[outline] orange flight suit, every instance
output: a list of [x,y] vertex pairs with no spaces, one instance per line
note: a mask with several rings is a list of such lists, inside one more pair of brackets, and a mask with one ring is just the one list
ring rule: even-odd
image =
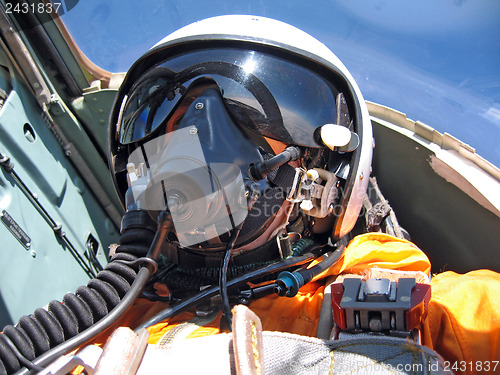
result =
[[[423,327],[423,344],[433,349],[441,355],[454,373],[467,374],[494,373],[494,369],[500,374],[500,282],[500,274],[489,270],[479,270],[460,275],[450,271],[433,276],[431,281],[432,295]],[[327,277],[344,273],[361,274],[368,269],[374,267],[407,271],[420,271],[429,275],[431,267],[427,256],[411,242],[380,233],[367,233],[354,238],[347,247],[343,256],[337,263],[310,283],[301,288],[298,294],[292,298],[280,297],[272,295],[253,301],[249,306],[261,319],[264,330],[287,332],[315,337],[325,287],[324,283]],[[166,305],[139,299],[128,315],[119,324],[134,327],[161,311]],[[171,328],[194,317],[194,313],[186,312],[166,322],[157,324],[149,328],[150,334],[149,343],[154,344]],[[189,337],[195,337],[219,333],[219,318],[212,323],[193,332]],[[486,371],[487,365],[490,371]]]

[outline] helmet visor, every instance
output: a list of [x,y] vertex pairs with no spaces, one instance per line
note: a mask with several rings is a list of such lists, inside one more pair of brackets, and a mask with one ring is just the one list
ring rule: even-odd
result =
[[227,109],[237,124],[263,135],[286,143],[310,147],[320,147],[313,137],[315,129],[327,123],[335,123],[337,115],[335,98],[339,92],[332,83],[317,73],[305,67],[269,54],[256,51],[224,48],[199,50],[174,56],[146,72],[134,85],[124,99],[117,124],[116,139],[122,144],[127,144],[145,139],[151,134],[165,128],[186,94],[192,82],[205,78],[215,81],[223,97]]

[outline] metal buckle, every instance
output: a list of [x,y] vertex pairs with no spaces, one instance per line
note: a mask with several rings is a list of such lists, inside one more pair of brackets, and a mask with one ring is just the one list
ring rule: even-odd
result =
[[296,172],[292,186],[286,200],[296,203],[300,202],[300,207],[307,215],[319,218],[324,218],[332,212],[339,194],[336,187],[337,177],[332,173],[323,169],[315,168],[307,171],[300,168],[295,168]]
[[295,174],[294,179],[291,186],[286,198],[286,200],[287,200],[294,203],[302,201],[300,194],[301,192],[301,188],[305,178],[306,178],[306,170],[302,168],[295,168]]

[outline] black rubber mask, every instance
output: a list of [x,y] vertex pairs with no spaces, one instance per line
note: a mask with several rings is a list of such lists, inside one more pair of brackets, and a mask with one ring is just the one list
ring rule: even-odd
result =
[[[167,207],[171,212],[180,248],[203,244],[215,247],[222,246],[226,235],[236,226],[245,221],[241,238],[247,237],[243,233],[251,234],[271,216],[283,202],[283,197],[267,199],[264,192],[270,188],[266,180],[259,183],[253,182],[248,175],[249,165],[263,160],[259,149],[234,122],[227,111],[220,93],[217,89],[208,88],[191,103],[175,131],[160,135],[142,144],[130,154],[127,167],[129,186],[126,196],[126,209],[144,209],[149,211],[153,217],[160,211]],[[262,205],[263,198],[267,200],[268,205],[273,204],[266,213],[252,211],[252,217],[246,220],[249,215],[249,203],[254,196],[259,196],[258,205]]]

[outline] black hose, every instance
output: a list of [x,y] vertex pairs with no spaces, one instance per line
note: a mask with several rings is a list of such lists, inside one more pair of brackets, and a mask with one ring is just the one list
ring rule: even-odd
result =
[[270,173],[277,168],[291,161],[298,160],[301,155],[300,149],[294,146],[289,146],[282,152],[267,160],[250,165],[249,169],[250,175],[254,181],[259,181],[263,179]]
[[[132,305],[139,296],[153,273],[156,272],[157,267],[154,260],[158,258],[163,243],[164,243],[172,225],[171,215],[163,210],[158,217],[158,226],[157,230],[146,257],[137,259],[133,261],[120,261],[120,263],[131,265],[139,263],[143,263],[143,265],[139,270],[135,279],[127,292],[121,301],[102,319],[84,331],[47,352],[33,361],[33,365],[38,366],[46,366],[50,364],[62,355],[66,354],[79,347],[87,344],[99,334],[108,328],[122,316]],[[26,369],[16,373],[16,375],[27,375],[30,370]]]
[[[312,253],[306,253],[301,256],[285,259],[267,266],[247,273],[231,280],[227,284],[227,288],[236,287],[240,286],[256,279],[288,269],[292,267],[300,266],[310,262],[317,257]],[[143,323],[135,329],[136,332],[142,328],[146,328],[178,315],[180,313],[189,309],[195,305],[215,296],[220,292],[220,287],[217,285],[205,289],[193,296],[165,309],[147,321]]]
[[323,260],[314,266],[310,268],[297,271],[303,275],[306,284],[310,282],[316,276],[325,271],[331,267],[340,259],[344,252],[345,248],[343,245],[336,250],[332,252],[326,253]]
[[[54,300],[48,304],[48,310],[39,308],[31,315],[22,317],[16,326],[8,325],[0,336],[0,375],[13,374],[31,361],[34,367],[45,366],[73,345],[78,346],[82,339],[80,333],[90,328],[90,332],[97,334],[103,329],[103,324],[96,325],[107,316],[117,317],[123,313],[114,308],[124,301],[135,301],[139,287],[149,279],[150,269],[129,263],[147,255],[156,230],[154,223],[145,211],[134,211],[125,214],[122,223],[122,234],[120,240],[120,245],[110,263],[93,279],[85,286],[78,287],[75,294],[69,293],[64,296],[62,303]],[[51,352],[50,356],[45,355],[55,347],[62,348]],[[8,341],[15,345],[17,351],[13,350]],[[26,368],[21,374],[29,373]]]
[[[117,305],[113,310],[102,319],[81,333],[64,342],[48,351],[33,361],[33,365],[44,367],[49,365],[61,356],[70,352],[75,349],[88,343],[111,325],[128,310],[141,293],[144,286],[151,276],[151,271],[146,267],[141,267],[135,279],[126,295]],[[26,375],[30,373],[30,369],[25,369],[16,373],[16,375]]]
[[293,297],[295,296],[300,288],[311,281],[314,278],[331,267],[339,261],[344,253],[345,249],[345,245],[341,245],[334,251],[327,252],[323,256],[323,260],[311,268],[305,268],[292,272],[284,271],[279,274],[276,282],[275,293],[280,296]]

